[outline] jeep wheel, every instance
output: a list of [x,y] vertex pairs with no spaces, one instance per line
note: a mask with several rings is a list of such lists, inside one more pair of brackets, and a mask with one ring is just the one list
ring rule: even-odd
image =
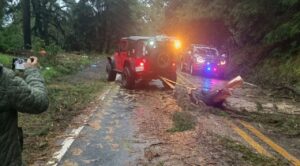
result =
[[170,67],[171,65],[171,55],[169,55],[166,53],[160,53],[160,55],[159,53],[157,57],[157,61],[156,63],[158,67],[158,68],[162,69],[166,69]]
[[127,65],[124,69],[122,76],[122,87],[127,88],[125,89],[130,89],[134,88],[135,83],[135,79],[133,74],[128,66]]
[[176,57],[175,53],[170,50],[166,45],[162,44],[160,44],[154,49],[152,49],[148,50],[150,62],[152,65],[153,69],[155,69],[155,72],[160,73],[162,72],[160,71],[165,71],[170,69],[171,67],[172,69],[172,62],[175,62],[175,57]]
[[114,81],[115,81],[116,77],[116,73],[113,69],[113,67],[111,63],[109,62],[107,62],[106,65],[106,69],[107,81],[111,81],[109,82]]

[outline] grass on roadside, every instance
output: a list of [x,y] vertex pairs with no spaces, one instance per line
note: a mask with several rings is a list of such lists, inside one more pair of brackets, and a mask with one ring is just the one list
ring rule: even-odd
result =
[[78,56],[71,55],[73,56],[69,57],[66,55],[59,57],[55,64],[47,63],[46,58],[41,58],[41,63],[43,66],[42,73],[47,83],[48,82],[49,82],[54,78],[60,77],[64,75],[68,75],[76,72],[82,69],[87,65],[91,63],[92,61],[89,57],[85,55],[81,56],[76,55]]
[[6,67],[10,67],[12,62],[12,56],[11,56],[4,54],[0,53],[0,63],[4,65]]
[[175,112],[173,115],[172,119],[173,121],[173,127],[170,129],[167,130],[170,132],[180,132],[188,130],[194,129],[194,128],[196,124],[196,119],[191,113],[187,112]]
[[79,113],[79,110],[83,109],[95,96],[95,92],[99,92],[99,90],[104,88],[106,82],[97,82],[95,81],[77,85],[73,85],[65,82],[63,83],[57,84],[53,87],[48,87],[50,104],[48,111],[42,114],[38,115],[33,115],[21,114],[20,119],[20,124],[25,128],[26,132],[24,132],[30,136],[41,136],[46,135],[45,131],[49,130],[53,127],[59,127],[53,122],[59,122],[59,124],[63,126],[67,126],[68,121],[75,115]]
[[[56,59],[57,59],[55,64],[51,63],[48,59],[47,57],[39,57],[39,63],[42,65],[41,70],[46,82],[51,82],[52,79],[66,75],[68,75],[76,72],[82,69],[87,65],[91,63],[92,59],[85,55],[60,54],[62,55],[57,55]],[[0,63],[4,65],[5,67],[10,68],[11,68],[12,59],[14,56],[9,55],[0,53]]]

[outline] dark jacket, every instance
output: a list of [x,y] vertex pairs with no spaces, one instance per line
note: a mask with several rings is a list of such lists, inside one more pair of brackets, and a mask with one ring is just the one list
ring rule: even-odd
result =
[[38,69],[34,68],[30,68],[25,70],[24,74],[25,76],[25,80],[19,77],[15,76],[14,72],[1,66],[0,63],[0,163],[1,166],[18,166],[22,165],[21,152],[21,147],[19,139],[18,126],[18,120],[17,116],[19,112],[34,114],[42,113],[47,110],[48,106],[48,102],[47,91],[45,87],[44,80],[41,75]]

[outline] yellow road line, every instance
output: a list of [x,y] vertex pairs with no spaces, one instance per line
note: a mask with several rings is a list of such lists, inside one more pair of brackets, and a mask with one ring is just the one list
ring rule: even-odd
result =
[[189,80],[184,76],[183,76],[180,72],[179,77],[181,77],[182,80],[194,87],[196,87],[194,85],[196,84],[194,83]]
[[259,138],[263,141],[280,154],[288,160],[294,165],[296,166],[300,166],[300,161],[294,156],[290,154],[284,149],[280,146],[278,145],[270,139],[255,128],[255,127],[248,123],[243,121],[240,121],[241,124],[252,132]]
[[182,85],[186,84],[185,85],[186,88],[190,88],[191,90],[191,87],[188,87],[184,80],[183,81],[182,77],[178,76],[180,77],[177,77],[177,82],[178,82]]
[[195,90],[196,89],[194,85],[192,83],[188,83],[190,84],[189,86],[186,82],[188,81],[182,76],[178,75],[180,77],[177,77],[178,82],[182,82],[178,84],[186,88],[187,88],[189,95],[191,92],[191,90]]
[[272,155],[259,144],[253,139],[245,132],[233,123],[230,121],[226,120],[228,124],[232,127],[234,131],[238,134],[250,145],[259,153],[269,157],[272,157]]
[[183,74],[179,73],[178,76],[183,80],[188,83],[194,88],[195,88],[194,83],[193,83],[182,75]]
[[184,84],[184,82],[180,76],[179,75],[178,73],[179,78],[178,76],[177,78],[177,82],[179,82],[183,84]]

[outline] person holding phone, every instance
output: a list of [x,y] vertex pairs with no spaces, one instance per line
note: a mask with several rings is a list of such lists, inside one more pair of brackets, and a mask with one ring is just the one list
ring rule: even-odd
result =
[[43,112],[47,110],[49,103],[46,89],[44,80],[38,68],[37,67],[38,61],[37,57],[30,57],[24,65],[25,66],[24,75],[24,79],[21,78],[15,75],[14,71],[11,70],[4,67],[0,64],[0,157],[1,165],[6,166],[22,166],[22,159],[21,154],[22,148],[22,131],[18,127],[18,112],[33,114],[38,114]]

